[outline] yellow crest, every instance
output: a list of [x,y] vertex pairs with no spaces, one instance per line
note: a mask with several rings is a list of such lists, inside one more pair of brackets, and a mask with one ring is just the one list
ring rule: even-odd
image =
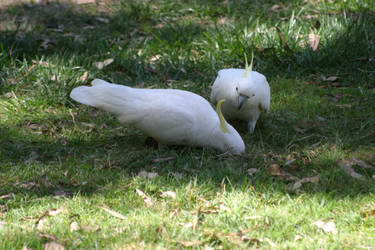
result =
[[246,54],[244,54],[245,56],[245,61],[246,67],[244,77],[245,79],[250,71],[251,73],[253,66],[253,62],[254,54],[252,51],[252,55],[251,62],[250,66],[248,66],[247,58]]
[[220,127],[223,132],[226,133],[228,132],[226,127],[226,123],[224,118],[222,114],[221,107],[222,103],[226,100],[225,99],[221,99],[217,104],[216,110],[219,117],[220,123]]

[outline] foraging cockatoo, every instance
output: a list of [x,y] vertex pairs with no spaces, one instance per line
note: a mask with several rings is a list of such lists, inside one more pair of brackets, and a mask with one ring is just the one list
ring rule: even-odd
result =
[[252,61],[250,67],[246,63],[246,69],[235,69],[233,68],[220,70],[216,79],[211,88],[211,100],[215,105],[220,99],[225,99],[226,101],[222,106],[222,110],[223,114],[226,119],[238,119],[247,121],[250,133],[253,133],[258,119],[262,111],[268,111],[270,106],[270,88],[265,76],[255,71],[252,71]]
[[159,144],[166,145],[178,145],[209,146],[225,152],[229,152],[237,154],[242,154],[245,148],[243,140],[236,130],[229,124],[225,120],[220,110],[223,100],[219,101],[217,107],[217,114],[206,99],[196,94],[186,91],[174,89],[138,89],[116,84],[112,84],[96,78],[92,83],[92,87],[86,86],[81,86],[73,89],[70,95],[71,98],[78,102],[110,112],[117,116],[120,122],[124,124],[133,126],[156,140]]

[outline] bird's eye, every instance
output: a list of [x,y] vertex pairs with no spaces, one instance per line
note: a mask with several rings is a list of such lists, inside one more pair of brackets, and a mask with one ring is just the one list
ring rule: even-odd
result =
[[236,91],[238,91],[238,87],[236,87]]
[[256,94],[251,95],[254,97],[255,95]]

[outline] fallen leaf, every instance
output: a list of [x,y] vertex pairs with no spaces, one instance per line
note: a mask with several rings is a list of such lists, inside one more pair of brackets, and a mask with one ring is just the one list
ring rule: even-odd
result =
[[108,18],[100,17],[95,17],[96,20],[102,23],[107,23],[105,24],[109,23],[109,19]]
[[190,247],[198,245],[202,245],[203,243],[200,241],[171,241],[179,244],[180,244],[186,247]]
[[136,190],[137,194],[141,197],[148,206],[152,206],[154,205],[152,199],[149,197],[142,191],[136,188]]
[[294,183],[293,188],[292,186],[291,191],[294,191],[301,187],[303,183],[312,183],[317,184],[319,181],[319,176],[314,176],[312,177],[306,177]]
[[222,212],[223,211],[230,212],[231,211],[229,207],[228,209],[228,207],[221,204],[220,203],[219,208]]
[[126,218],[125,216],[121,214],[106,207],[100,206],[98,207],[104,210],[104,211],[113,216],[120,219],[125,220]]
[[170,197],[168,198],[176,199],[176,193],[172,191],[166,191],[161,193],[161,197],[165,198]]
[[77,222],[73,221],[70,225],[70,232],[72,232],[80,230],[80,228]]
[[150,58],[150,62],[153,63],[159,60],[162,56],[159,54],[156,55]]
[[256,168],[251,168],[247,170],[247,173],[251,176],[252,176],[256,173],[260,171]]
[[51,77],[51,81],[55,81],[59,83],[60,81],[60,76],[56,76],[55,74]]
[[281,173],[281,169],[279,165],[275,164],[272,164],[267,167],[267,172],[272,175],[280,175]]
[[92,64],[100,70],[104,68],[106,66],[111,65],[109,64],[113,63],[114,59],[112,58],[110,58],[103,61],[95,62]]
[[79,78],[79,82],[85,82],[87,78],[88,74],[88,71],[85,71],[81,77]]
[[356,165],[362,167],[366,169],[371,169],[375,170],[375,167],[361,160],[355,159],[357,158],[352,158],[351,161],[353,165]]
[[294,180],[298,178],[288,173],[281,169],[281,167],[277,164],[272,164],[267,167],[267,172],[273,176],[276,176],[282,179],[290,180]]
[[91,123],[81,122],[82,125],[88,127],[93,128],[97,125]]
[[44,246],[44,250],[64,250],[65,248],[64,246],[54,241],[52,241],[50,242],[45,244]]
[[317,227],[322,229],[323,231],[328,233],[337,234],[338,232],[335,225],[333,221],[325,222],[321,220],[319,220],[314,222],[310,225],[313,225],[317,226]]
[[353,163],[352,161],[347,159],[342,159],[344,160],[339,160],[337,163],[340,168],[343,169],[346,174],[356,179],[364,179],[364,176],[356,172],[355,171],[352,167]]
[[80,4],[86,4],[95,3],[96,0],[74,0],[75,3]]
[[270,8],[271,11],[276,12],[281,10],[282,8],[280,5],[276,4],[274,5]]
[[303,237],[299,235],[295,235],[294,240],[294,241],[298,241],[303,239]]
[[321,77],[323,81],[327,81],[334,82],[338,80],[339,78],[337,75],[326,77],[322,75]]
[[314,50],[312,51],[316,51],[318,49],[319,41],[319,35],[312,33],[310,33],[309,36],[309,43],[311,47]]
[[158,176],[158,173],[154,172],[148,172],[144,170],[143,170],[137,174],[139,175],[137,176],[141,177],[145,177],[149,179],[153,179]]
[[365,218],[372,216],[375,216],[375,209],[373,210],[366,211],[362,213],[362,217]]
[[175,159],[177,157],[171,156],[170,157],[158,158],[153,160],[154,163],[168,161]]
[[8,193],[10,194],[2,195],[1,194],[0,199],[5,199],[9,198],[14,197],[14,194],[12,193]]
[[35,187],[38,187],[39,185],[32,181],[28,181],[26,182],[25,182],[19,185],[21,187],[29,190]]

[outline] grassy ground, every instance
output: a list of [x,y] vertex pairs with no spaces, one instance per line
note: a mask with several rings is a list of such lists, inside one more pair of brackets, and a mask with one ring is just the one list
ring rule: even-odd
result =
[[[375,166],[375,2],[371,0],[321,1],[182,1],[158,0],[154,1],[118,1],[84,5],[63,3],[11,5],[0,9],[0,249],[40,248],[63,246],[72,249],[105,248],[120,249],[193,248],[216,249],[248,248],[375,249],[375,181],[371,169],[355,168],[362,178],[357,179],[345,173],[336,162],[354,158]],[[173,147],[162,151],[149,144],[142,132],[121,126],[112,115],[75,103],[68,97],[72,88],[98,78],[131,86],[186,89],[206,97],[219,69],[230,67],[244,67],[244,53],[250,55],[253,50],[255,55],[255,70],[265,74],[271,86],[271,111],[262,116],[253,135],[248,135],[246,123],[234,122],[246,143],[246,155],[240,157],[220,154],[212,149]],[[320,35],[319,46],[314,52],[309,43],[309,34]],[[94,63],[113,58],[112,63],[100,69]],[[301,187],[294,186],[298,180],[305,180]]]

